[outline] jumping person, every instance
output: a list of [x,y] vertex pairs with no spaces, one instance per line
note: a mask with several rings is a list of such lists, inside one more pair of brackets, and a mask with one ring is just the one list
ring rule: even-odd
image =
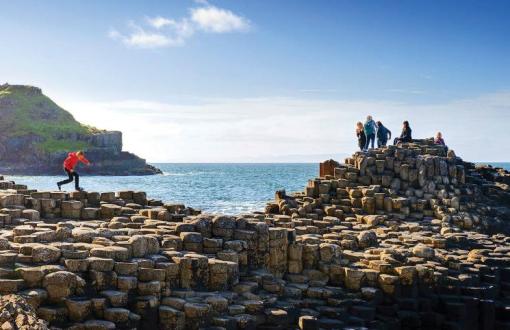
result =
[[408,121],[404,121],[403,124],[403,128],[400,137],[394,139],[394,145],[396,145],[399,143],[413,142],[412,141],[412,129],[411,129]]
[[372,150],[374,147],[376,129],[377,129],[375,122],[372,118],[373,117],[369,115],[364,125],[364,130],[366,137],[365,151],[368,150],[370,143]]
[[387,141],[391,139],[391,131],[384,126],[381,122],[382,121],[377,121],[377,134],[376,132],[377,140],[377,144],[378,148],[383,147],[381,146],[386,146],[387,142]]
[[363,151],[365,147],[366,143],[366,136],[364,132],[364,128],[362,122],[358,122],[356,126],[356,133],[358,141],[358,145],[361,151]]
[[90,162],[86,159],[83,151],[78,151],[76,152],[70,152],[67,157],[64,161],[63,166],[65,171],[68,175],[68,179],[58,182],[57,185],[60,192],[61,186],[65,184],[70,183],[74,180],[75,184],[75,188],[78,192],[83,190],[79,185],[79,174],[74,170],[78,162],[81,162],[89,166]]

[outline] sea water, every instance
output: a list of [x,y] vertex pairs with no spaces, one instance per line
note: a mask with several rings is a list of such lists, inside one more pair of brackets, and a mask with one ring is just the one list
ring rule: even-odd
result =
[[[303,191],[308,180],[316,177],[319,173],[319,165],[302,163],[288,164],[183,164],[153,164],[163,171],[164,175],[144,176],[82,176],[80,184],[85,190],[102,192],[127,190],[146,191],[149,198],[159,199],[166,202],[178,202],[211,213],[237,214],[246,212],[263,210],[266,202],[273,200],[275,191],[283,188],[288,192]],[[62,176],[7,176],[6,179],[28,185],[30,189],[47,190],[53,190],[57,189],[56,182],[66,177],[64,172]],[[490,164],[510,170],[510,163],[488,163]],[[63,189],[72,190],[74,184],[67,184]]]
[[[86,191],[113,191],[130,190],[147,192],[148,197],[169,202],[183,203],[188,206],[212,213],[236,214],[264,209],[266,202],[271,201],[276,190],[284,189],[288,192],[303,191],[308,180],[319,175],[319,164],[195,164],[152,164],[164,171],[164,175],[141,176],[80,176],[80,184]],[[45,190],[57,190],[56,182],[65,179],[66,175],[62,172],[62,176],[5,176],[9,180],[13,180],[17,183],[28,185],[30,189]],[[63,190],[72,191],[74,188],[73,183],[63,186]]]

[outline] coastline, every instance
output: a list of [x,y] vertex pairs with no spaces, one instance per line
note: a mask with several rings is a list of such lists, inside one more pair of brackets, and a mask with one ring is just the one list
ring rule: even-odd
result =
[[[235,327],[262,327],[278,324],[282,327],[300,327],[391,326],[410,321],[441,327],[450,308],[471,309],[471,317],[489,324],[503,324],[496,314],[484,314],[485,308],[455,302],[479,299],[473,290],[484,293],[494,308],[505,300],[504,279],[490,275],[508,268],[510,260],[505,254],[510,246],[505,238],[510,232],[504,221],[509,216],[510,174],[489,168],[478,168],[424,139],[412,144],[356,153],[343,164],[330,160],[321,164],[321,175],[310,180],[302,192],[288,194],[280,189],[264,210],[231,216],[207,214],[179,203],[163,203],[140,191],[99,192],[39,192],[8,181],[0,181],[1,263],[9,276],[0,279],[0,294],[16,294],[33,307],[38,317],[54,326],[86,327],[101,324],[108,327],[132,328],[167,327],[174,330],[231,324]],[[425,315],[394,305],[402,299],[409,302],[427,301],[430,309]],[[382,312],[386,308],[398,308],[391,316]],[[464,325],[466,318],[446,321]],[[482,281],[476,282],[460,280],[476,276]]]
[[[231,215],[263,210],[267,202],[273,198],[275,191],[283,189],[289,192],[300,191],[309,179],[315,177],[319,170],[319,165],[314,163],[174,163],[154,163],[157,167],[163,169],[163,175],[144,177],[132,176],[126,177],[83,175],[82,182],[85,188],[92,191],[104,191],[141,190],[147,192],[148,196],[167,202],[181,203],[211,213],[219,213]],[[8,175],[7,178],[43,191],[56,189],[55,183],[64,177],[60,174],[53,176],[16,176]],[[510,163],[504,163],[506,169],[510,169]]]

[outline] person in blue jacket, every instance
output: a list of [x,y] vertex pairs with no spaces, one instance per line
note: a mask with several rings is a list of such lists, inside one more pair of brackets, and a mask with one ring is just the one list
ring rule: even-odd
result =
[[366,138],[365,150],[366,152],[369,148],[370,143],[371,145],[372,150],[374,148],[375,136],[377,128],[375,121],[371,118],[373,117],[369,115],[364,125],[364,130]]
[[383,147],[381,146],[386,146],[387,142],[387,141],[391,139],[391,131],[384,126],[381,121],[377,121],[377,134],[376,132],[377,140],[377,144],[378,148]]

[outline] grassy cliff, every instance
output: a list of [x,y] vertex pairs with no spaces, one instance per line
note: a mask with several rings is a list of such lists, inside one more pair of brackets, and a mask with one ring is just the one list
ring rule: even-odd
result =
[[159,169],[147,164],[145,160],[127,151],[123,151],[122,140],[122,132],[101,130],[81,124],[68,112],[60,107],[42,93],[41,89],[32,86],[0,84],[0,173],[7,174],[40,175],[62,174],[62,163],[69,151],[85,150],[88,158],[92,161],[93,166],[79,169],[85,174],[112,175],[149,175],[161,173]]
[[87,142],[77,140],[73,137],[99,132],[98,129],[80,124],[70,113],[63,109],[42,93],[39,88],[30,86],[10,85],[0,85],[0,137],[7,138],[12,138],[30,135],[35,137],[36,143],[34,147],[43,152],[50,152],[83,149],[90,147]]

